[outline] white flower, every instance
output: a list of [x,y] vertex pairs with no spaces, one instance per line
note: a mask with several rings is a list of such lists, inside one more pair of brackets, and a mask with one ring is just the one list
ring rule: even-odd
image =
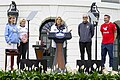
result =
[[48,70],[47,69],[46,74],[50,74],[52,72]]
[[20,72],[23,73],[23,71],[24,70],[20,69]]
[[53,70],[55,69],[51,69],[51,72],[55,71]]
[[84,69],[86,67],[83,65],[82,64],[81,69]]
[[24,66],[25,66],[23,70],[26,70],[27,67],[25,63]]
[[66,68],[70,66],[68,65],[67,63],[65,66]]
[[91,68],[89,68],[89,73],[91,70]]
[[16,70],[17,73],[16,74],[20,75],[21,73],[19,69]]
[[26,70],[28,70],[28,67],[26,67]]
[[84,70],[85,73],[86,69],[86,67]]
[[97,66],[94,62],[93,67],[95,70],[97,67]]
[[44,72],[43,68],[42,70],[42,74]]
[[118,72],[114,71],[112,71],[111,74],[112,75],[118,74]]
[[29,67],[29,71],[31,71],[31,67]]
[[72,74],[76,74],[77,72],[77,70],[75,69],[73,69]]
[[104,68],[103,73],[107,75],[108,74],[110,73],[105,69]]
[[32,68],[33,69],[36,67],[33,65]]
[[37,67],[35,67],[35,72],[37,69]]
[[52,69],[48,68],[47,69],[46,73],[49,74],[51,73]]
[[100,65],[99,70],[100,72],[102,69]]
[[57,68],[54,66],[53,69],[54,70]]
[[98,71],[98,68],[95,70]]
[[20,63],[19,65],[19,70],[20,68]]
[[42,70],[43,69],[43,65],[41,65]]
[[39,68],[41,65],[41,63],[39,63]]
[[56,68],[58,68],[58,64],[57,63]]
[[61,73],[61,68],[59,68],[59,69]]
[[25,67],[27,67],[25,63],[24,66]]
[[16,72],[19,72],[19,69],[16,69]]
[[13,73],[13,70],[10,72]]
[[110,73],[106,70],[106,68],[102,70],[103,74],[107,74],[106,75]]
[[68,72],[72,72],[72,70],[68,65],[66,68]]
[[76,70],[78,71],[79,67],[77,64]]

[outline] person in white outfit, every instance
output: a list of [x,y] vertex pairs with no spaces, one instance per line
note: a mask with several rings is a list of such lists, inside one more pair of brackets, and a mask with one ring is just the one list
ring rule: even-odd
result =
[[22,57],[22,59],[26,59],[26,53],[28,49],[28,29],[25,24],[26,24],[26,20],[25,19],[21,19],[20,22],[20,27],[19,25],[18,30],[20,37],[19,36],[20,40],[20,43],[19,50]]
[[[67,28],[64,23],[61,17],[57,17],[55,20],[55,23],[51,28],[50,32],[67,32]],[[54,66],[58,65],[59,68],[59,64],[56,62],[57,58],[57,54],[55,53],[55,55],[53,65],[53,69],[54,67]],[[54,40],[52,40],[52,48],[54,48],[54,51],[56,51],[56,42],[55,44]],[[66,46],[65,42],[64,41],[63,48],[67,47]],[[60,55],[63,56],[64,59],[64,55],[65,54]],[[64,61],[65,61],[66,60],[64,60]]]
[[[26,20],[25,19],[21,19],[20,22],[20,27],[19,25],[18,30],[20,37],[19,35],[20,41],[20,46],[18,48],[20,53],[20,57],[18,58],[26,59],[26,54],[28,50],[28,28],[26,26]],[[24,67],[22,64],[21,68],[23,69]]]
[[[68,32],[67,27],[63,21],[61,17],[57,17],[55,20],[55,24],[52,26],[50,32],[60,32],[58,31],[64,32]],[[54,40],[52,40],[52,47],[55,48],[56,48],[56,44]],[[66,46],[66,42],[64,42],[63,47],[64,49]]]

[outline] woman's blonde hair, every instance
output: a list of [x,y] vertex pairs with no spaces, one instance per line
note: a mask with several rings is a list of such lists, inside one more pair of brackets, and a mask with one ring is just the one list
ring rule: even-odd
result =
[[8,23],[10,23],[11,25],[11,23],[10,19],[13,18],[14,18],[16,17],[11,15],[9,16],[8,17]]
[[26,22],[26,20],[24,19],[20,19],[20,23],[19,21],[20,25],[21,25],[22,22]]
[[57,23],[57,21],[60,17],[61,22],[61,26],[63,23],[63,21],[61,17],[59,15],[57,18],[56,16],[55,23],[56,25]]

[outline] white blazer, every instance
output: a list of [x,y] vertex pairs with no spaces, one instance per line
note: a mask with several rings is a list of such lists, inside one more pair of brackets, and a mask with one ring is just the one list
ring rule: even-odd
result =
[[[51,27],[51,31],[49,32],[59,32],[59,30],[58,30],[56,25],[55,27],[55,24]],[[56,48],[56,42],[55,44],[54,40],[52,40],[52,47],[55,48]],[[64,28],[62,32],[67,32],[66,26],[65,29]],[[64,41],[63,47],[66,47],[66,45]]]

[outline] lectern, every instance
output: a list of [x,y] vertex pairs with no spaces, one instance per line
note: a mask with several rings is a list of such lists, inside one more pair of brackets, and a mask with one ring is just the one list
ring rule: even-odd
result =
[[55,41],[56,45],[56,51],[54,60],[53,65],[54,66],[58,65],[58,69],[59,68],[63,70],[65,69],[65,62],[63,50],[63,45],[64,41],[68,40],[72,38],[72,36],[70,32],[50,32],[48,35],[49,40],[50,39],[53,39]]
[[43,57],[43,53],[45,49],[46,46],[44,45],[32,45],[32,46],[35,50],[36,56],[39,61],[40,58],[40,61]]

